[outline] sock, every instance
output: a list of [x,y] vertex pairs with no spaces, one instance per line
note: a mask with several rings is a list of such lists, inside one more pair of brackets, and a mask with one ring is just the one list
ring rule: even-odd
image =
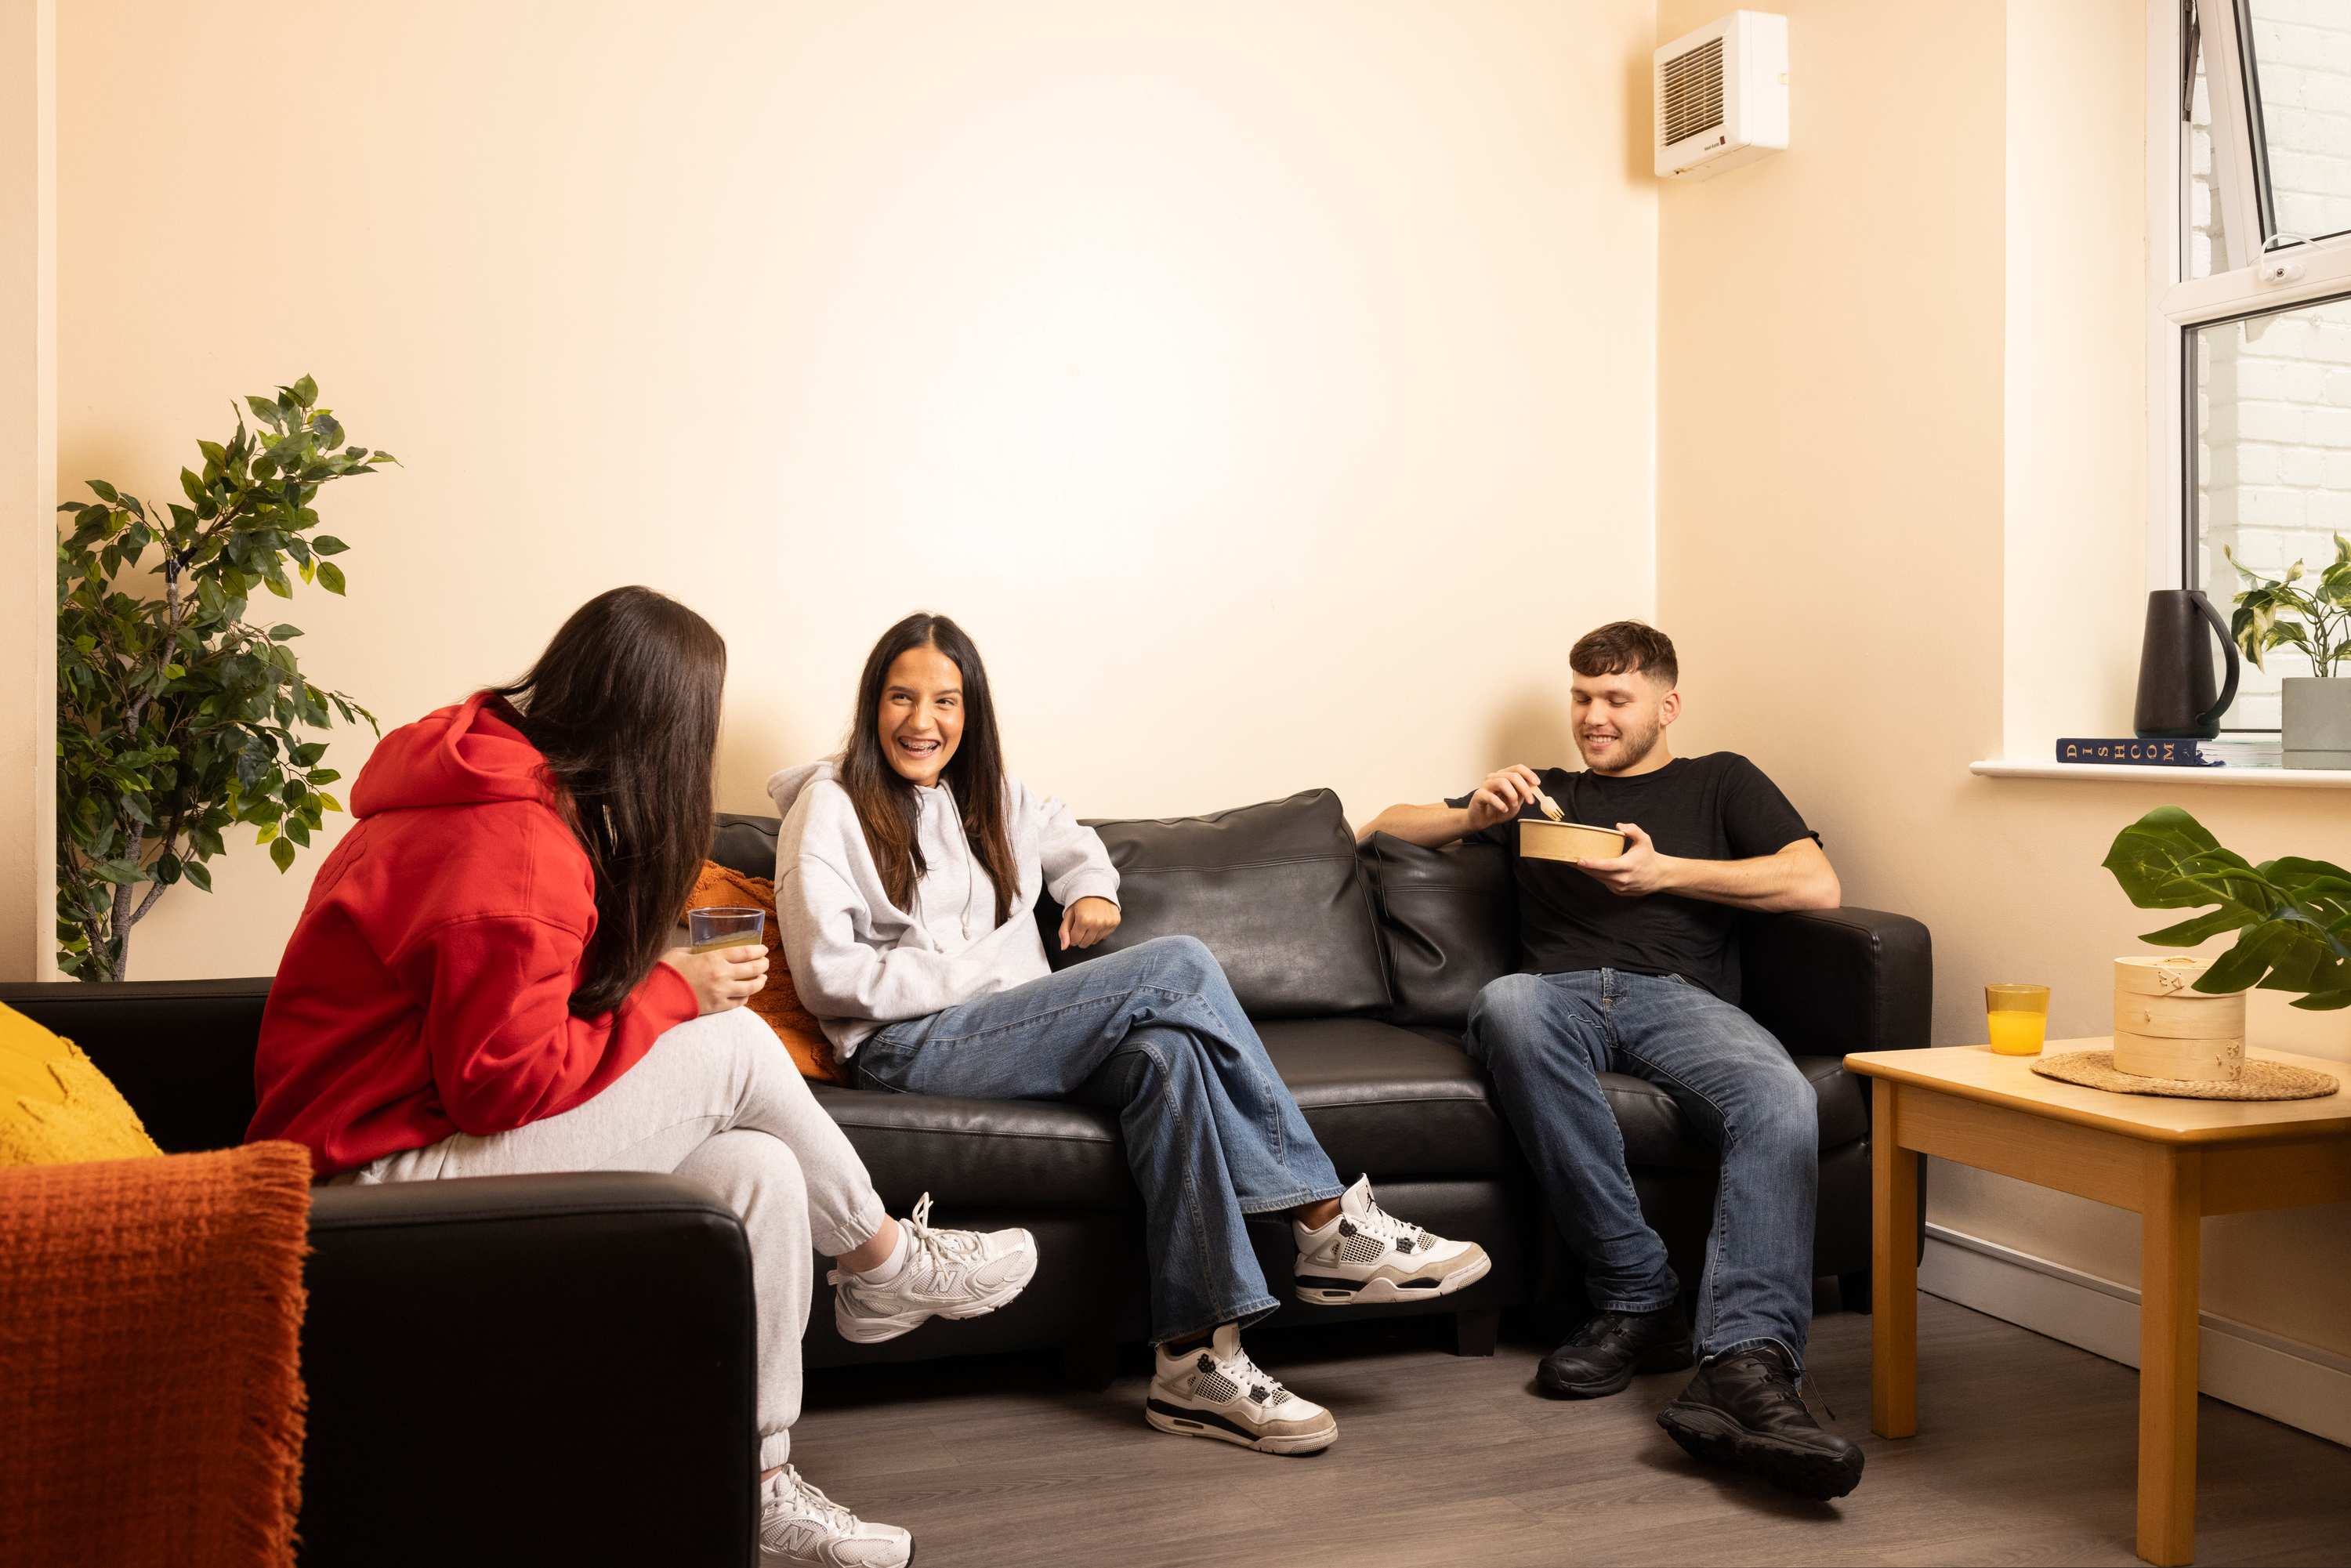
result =
[[854,1277],[863,1283],[874,1286],[885,1286],[893,1282],[904,1270],[910,1250],[907,1227],[902,1223],[897,1228],[897,1239],[889,1256],[872,1269],[855,1272]]
[[1165,1354],[1171,1358],[1207,1347],[1212,1343],[1215,1333],[1213,1329],[1196,1336],[1183,1340],[1167,1342],[1163,1348]]

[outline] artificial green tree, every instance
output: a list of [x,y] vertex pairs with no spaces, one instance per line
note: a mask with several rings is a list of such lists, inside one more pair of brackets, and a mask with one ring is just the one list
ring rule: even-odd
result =
[[290,645],[298,627],[247,623],[248,596],[256,589],[290,600],[293,576],[341,595],[346,580],[330,558],[348,547],[318,528],[314,501],[321,486],[397,460],[346,440],[307,375],[272,398],[246,399],[258,428],[248,431],[242,413],[228,443],[199,442],[204,465],[179,476],[185,499],[158,510],[106,481],[88,481],[98,500],[62,505],[77,517],[57,554],[57,931],[59,968],[87,981],[128,978],[129,934],[167,889],[183,881],[210,892],[209,861],[224,852],[228,831],[249,824],[282,873],[339,802],[324,789],[340,775],[319,765],[328,747],[296,732],[374,717],[345,695],[312,685]]

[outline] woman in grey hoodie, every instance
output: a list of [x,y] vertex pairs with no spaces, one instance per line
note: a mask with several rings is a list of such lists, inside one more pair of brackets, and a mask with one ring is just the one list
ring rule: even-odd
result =
[[[782,817],[776,882],[778,925],[797,990],[862,1088],[987,1099],[1078,1099],[1116,1109],[1146,1214],[1156,1366],[1145,1414],[1154,1427],[1278,1453],[1315,1452],[1336,1438],[1332,1416],[1258,1370],[1239,1345],[1239,1327],[1276,1309],[1245,1233],[1249,1218],[1288,1216],[1298,1251],[1293,1289],[1301,1301],[1328,1305],[1429,1299],[1482,1278],[1489,1260],[1476,1244],[1445,1239],[1383,1212],[1364,1178],[1344,1186],[1320,1148],[1208,949],[1190,936],[1159,936],[1053,973],[1032,915],[1041,891],[1065,908],[1057,938],[1065,951],[1092,946],[1119,927],[1118,877],[1100,840],[1057,799],[1041,798],[1005,771],[985,670],[971,640],[948,618],[917,613],[889,629],[864,664],[849,741],[840,758],[777,773],[768,786]],[[845,1312],[858,1283],[835,1274]]]

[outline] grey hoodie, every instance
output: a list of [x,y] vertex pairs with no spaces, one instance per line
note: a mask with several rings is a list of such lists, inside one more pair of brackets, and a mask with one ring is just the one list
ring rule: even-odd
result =
[[927,869],[915,884],[912,911],[890,904],[852,801],[830,760],[778,771],[767,788],[782,818],[775,883],[780,940],[800,1002],[817,1017],[843,1061],[875,1030],[1015,987],[1051,973],[1032,913],[1042,888],[1065,906],[1086,895],[1116,901],[1119,878],[1097,833],[1081,825],[1059,798],[1040,799],[1016,778],[1007,776],[1007,830],[1018,868],[1017,906],[998,920],[994,889],[972,851],[950,789],[917,789],[917,838]]

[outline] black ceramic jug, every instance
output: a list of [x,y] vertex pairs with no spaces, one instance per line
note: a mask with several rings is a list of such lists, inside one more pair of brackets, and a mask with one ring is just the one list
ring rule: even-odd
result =
[[[2133,724],[2138,738],[2213,738],[2219,735],[2220,716],[2237,694],[2240,673],[2240,655],[2218,611],[2199,590],[2164,590],[2149,593]],[[2207,626],[2219,636],[2226,659],[2224,684],[2216,701]]]

